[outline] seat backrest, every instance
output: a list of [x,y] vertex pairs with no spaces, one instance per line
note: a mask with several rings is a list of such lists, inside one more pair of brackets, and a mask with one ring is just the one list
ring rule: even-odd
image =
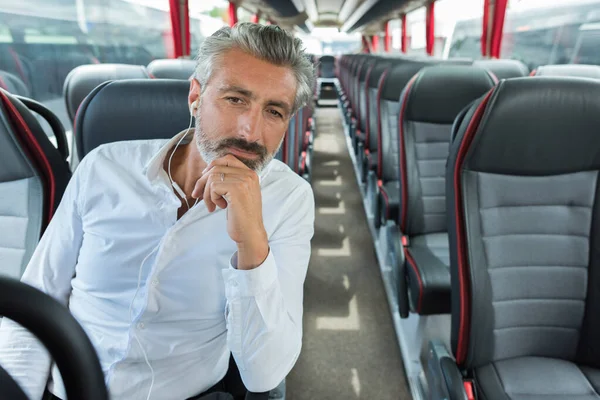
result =
[[402,233],[410,235],[447,231],[445,195],[445,168],[453,123],[458,114],[470,103],[490,90],[496,82],[493,76],[485,69],[473,66],[451,65],[439,65],[424,68],[406,85],[400,100],[400,111],[398,119],[400,148],[398,161],[401,193],[399,225]]
[[547,65],[539,67],[532,72],[532,76],[544,76],[567,77],[579,77],[600,79],[600,66],[594,65],[572,64],[567,64],[563,65]]
[[81,159],[91,151],[102,144],[127,140],[160,139],[168,139],[189,126],[190,116],[188,105],[189,82],[182,80],[152,79],[110,81],[103,83],[94,89],[81,105],[75,123],[75,145]]
[[474,61],[473,65],[487,69],[496,76],[499,80],[520,77],[528,76],[530,72],[528,67],[525,64],[518,60],[508,59],[486,59],[482,60],[478,60]]
[[298,132],[297,115],[296,113],[289,121],[288,130],[286,134],[285,153],[285,161],[288,166],[295,171],[294,166],[297,159],[296,152],[296,144]]
[[152,78],[163,79],[176,79],[189,80],[195,72],[196,64],[196,60],[182,59],[158,59],[148,63],[147,70]]
[[5,71],[0,71],[0,88],[4,89],[10,93],[26,97],[30,97],[30,92],[26,85],[20,78],[15,75]]
[[406,61],[400,63],[389,70],[382,85],[380,105],[381,136],[378,140],[378,178],[386,182],[399,179],[398,162],[398,117],[400,110],[400,96],[405,86],[418,71],[429,64],[423,61]]
[[0,219],[3,230],[0,236],[0,274],[19,279],[27,264],[40,238],[58,206],[71,175],[68,164],[64,157],[51,142],[34,115],[24,104],[13,95],[0,88]]
[[334,57],[330,55],[322,55],[319,60],[320,68],[320,77],[328,79],[335,78],[335,72],[334,74],[335,64],[334,66],[335,61]]
[[74,122],[77,111],[84,98],[96,87],[100,84],[110,80],[133,79],[149,79],[148,72],[144,66],[120,64],[92,64],[88,65],[82,65],[73,69],[67,76],[64,82],[63,93],[65,100],[67,112],[70,120]]
[[367,129],[365,133],[367,143],[365,148],[372,152],[378,151],[378,145],[380,137],[380,107],[381,95],[386,76],[389,72],[390,68],[398,62],[393,59],[383,58],[379,58],[371,70],[368,76],[366,92],[367,95],[366,100],[367,107],[366,124]]
[[363,133],[367,131],[368,98],[367,87],[367,81],[369,76],[379,57],[371,57],[367,59],[362,67],[358,76],[358,92],[357,94],[358,98],[359,110],[357,110],[360,115],[359,121],[360,123],[359,129]]
[[447,207],[454,212],[448,215],[452,286],[452,345],[458,364],[468,368],[482,366],[496,360],[525,356],[560,358],[600,368],[600,326],[597,319],[600,314],[600,212],[600,136],[596,133],[600,122],[600,82],[591,79],[571,78],[527,77],[503,81],[486,96],[474,104],[451,147],[447,171]]

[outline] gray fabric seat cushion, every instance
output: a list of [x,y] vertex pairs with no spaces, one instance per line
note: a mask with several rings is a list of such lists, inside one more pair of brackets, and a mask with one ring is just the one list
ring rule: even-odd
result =
[[406,249],[408,253],[406,269],[409,281],[409,298],[412,310],[422,315],[447,313],[451,311],[450,303],[451,287],[449,267],[449,250],[448,233],[434,233],[410,237]]
[[475,378],[479,397],[486,400],[599,400],[600,396],[597,391],[600,383],[600,371],[596,369],[581,367],[571,362],[564,360],[540,357],[520,357],[495,362],[475,370]]

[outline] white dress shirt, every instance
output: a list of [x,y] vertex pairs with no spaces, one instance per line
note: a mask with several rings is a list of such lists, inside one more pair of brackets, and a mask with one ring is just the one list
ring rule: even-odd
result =
[[[187,131],[183,131],[170,140],[158,140],[119,142],[101,146],[88,154],[75,171],[57,211],[37,247],[21,280],[41,290],[66,305],[85,330],[98,353],[112,400],[146,400],[153,376],[144,356],[144,350],[155,376],[151,396],[153,400],[182,400],[207,390],[225,376],[231,351],[239,368],[243,382],[250,391],[261,392],[273,389],[285,378],[299,357],[302,337],[303,287],[310,256],[310,243],[314,230],[314,198],[310,185],[280,161],[272,160],[260,175],[264,224],[269,240],[270,252],[264,263],[252,270],[236,270],[236,244],[229,237],[226,228],[226,211],[219,209],[210,214],[202,200],[177,221],[177,210],[183,204],[173,192],[163,165],[166,153]],[[5,318],[0,333],[0,363],[16,380],[32,400],[41,399],[50,369],[49,354],[32,335]],[[53,367],[50,391],[66,400],[65,390],[57,368]],[[140,275],[140,289],[134,299]]]

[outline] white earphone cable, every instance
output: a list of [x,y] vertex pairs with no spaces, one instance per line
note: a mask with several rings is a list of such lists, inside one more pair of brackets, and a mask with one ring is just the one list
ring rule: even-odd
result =
[[[137,287],[129,308],[129,317],[132,324],[133,322],[133,305],[141,287],[141,283],[143,266],[149,257],[160,247],[160,242],[143,260],[140,266],[138,276]],[[147,354],[138,337],[134,328],[133,334],[143,354],[146,363],[150,369],[151,373],[151,382],[147,398],[147,400],[150,400],[151,395],[155,381],[155,372],[148,358]],[[174,154],[181,143],[188,134],[183,134],[181,138],[176,145],[170,156],[168,163],[168,175],[172,185],[177,190],[179,188],[172,178],[171,173],[171,162]],[[195,102],[192,105],[190,112],[190,122],[186,132],[191,128],[193,120],[193,109]],[[187,198],[184,192],[180,189],[183,194],[181,197],[183,198],[189,210],[190,208]],[[194,207],[198,202],[199,198],[197,198]]]

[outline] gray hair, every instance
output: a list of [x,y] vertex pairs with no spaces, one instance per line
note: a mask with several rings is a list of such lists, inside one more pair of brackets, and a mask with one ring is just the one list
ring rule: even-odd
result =
[[231,49],[237,48],[257,58],[279,66],[289,66],[293,71],[297,84],[297,89],[293,109],[293,113],[309,103],[312,97],[315,79],[315,67],[304,52],[302,45],[302,41],[275,25],[263,25],[252,23],[239,23],[232,27],[223,27],[204,40],[200,47],[197,58],[197,64],[194,76],[201,85],[201,90],[204,91],[213,71],[216,58]]

